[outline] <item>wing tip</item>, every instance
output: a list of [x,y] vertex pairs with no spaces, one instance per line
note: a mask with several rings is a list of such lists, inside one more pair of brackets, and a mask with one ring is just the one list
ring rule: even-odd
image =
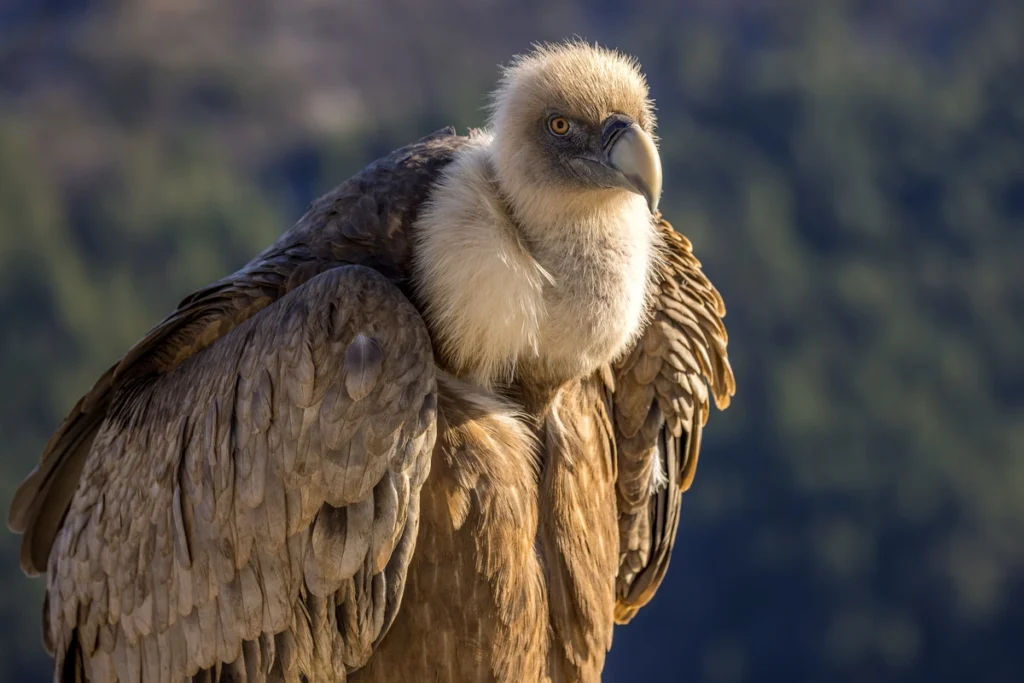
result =
[[424,141],[432,140],[446,137],[457,136],[457,131],[454,126],[449,125],[433,132],[423,138]]
[[37,465],[19,485],[14,494],[8,510],[7,523],[8,528],[12,533],[23,534],[28,526],[32,505],[39,490],[40,469]]

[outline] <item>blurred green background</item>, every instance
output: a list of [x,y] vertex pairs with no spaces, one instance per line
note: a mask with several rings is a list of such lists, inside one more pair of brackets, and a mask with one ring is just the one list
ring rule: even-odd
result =
[[[309,201],[383,153],[444,125],[476,126],[498,65],[536,40],[581,36],[635,54],[645,67],[658,105],[666,181],[663,211],[690,239],[725,299],[739,391],[731,410],[711,417],[696,484],[687,497],[672,568],[656,600],[614,638],[607,681],[1023,681],[1024,660],[1024,2],[1007,1],[507,0],[384,1],[0,0],[0,506],[3,510],[64,413],[100,372],[187,293],[237,268],[297,219]],[[17,537],[0,532],[0,681],[49,680],[38,632],[42,582],[24,579],[17,566]]]

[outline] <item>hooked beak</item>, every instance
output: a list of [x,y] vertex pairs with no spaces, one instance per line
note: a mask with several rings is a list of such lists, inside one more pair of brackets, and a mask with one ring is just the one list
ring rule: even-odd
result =
[[621,186],[641,195],[646,199],[650,211],[653,215],[657,211],[662,187],[662,173],[660,156],[652,137],[641,128],[632,118],[617,113],[604,121],[602,133],[602,148],[606,164],[623,176]]

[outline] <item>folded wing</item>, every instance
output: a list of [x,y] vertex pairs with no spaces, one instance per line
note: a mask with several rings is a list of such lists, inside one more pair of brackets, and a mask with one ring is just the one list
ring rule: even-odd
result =
[[652,598],[666,573],[678,525],[682,493],[689,488],[695,474],[703,428],[709,415],[709,387],[717,407],[726,409],[736,386],[727,355],[727,333],[722,320],[726,312],[721,296],[703,273],[689,242],[662,218],[658,221],[666,251],[659,275],[653,318],[631,353],[615,365],[608,380],[617,452],[617,490],[620,536],[620,564],[617,579],[616,621],[626,623]]
[[44,611],[47,642],[61,665],[80,668],[91,681],[175,681],[209,671],[235,680],[256,681],[352,670],[364,664],[395,616],[416,536],[420,488],[426,477],[436,429],[436,391],[432,353],[426,328],[412,304],[382,275],[361,266],[343,266],[315,275],[166,372],[133,378],[118,389],[91,439],[77,488],[49,555],[47,603]]

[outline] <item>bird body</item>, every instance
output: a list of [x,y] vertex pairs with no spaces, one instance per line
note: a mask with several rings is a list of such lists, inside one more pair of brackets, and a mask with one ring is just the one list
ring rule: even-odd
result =
[[70,412],[12,502],[9,525],[23,535],[21,566],[30,574],[45,572],[44,642],[55,658],[55,681],[598,681],[615,624],[627,621],[651,598],[665,574],[678,522],[680,496],[692,480],[711,393],[721,408],[733,393],[721,298],[705,277],[686,240],[656,213],[661,181],[647,89],[634,63],[617,53],[572,43],[542,48],[512,64],[496,94],[490,131],[463,136],[443,130],[383,157],[315,203],[293,228],[241,270],[191,295],[108,370]]

